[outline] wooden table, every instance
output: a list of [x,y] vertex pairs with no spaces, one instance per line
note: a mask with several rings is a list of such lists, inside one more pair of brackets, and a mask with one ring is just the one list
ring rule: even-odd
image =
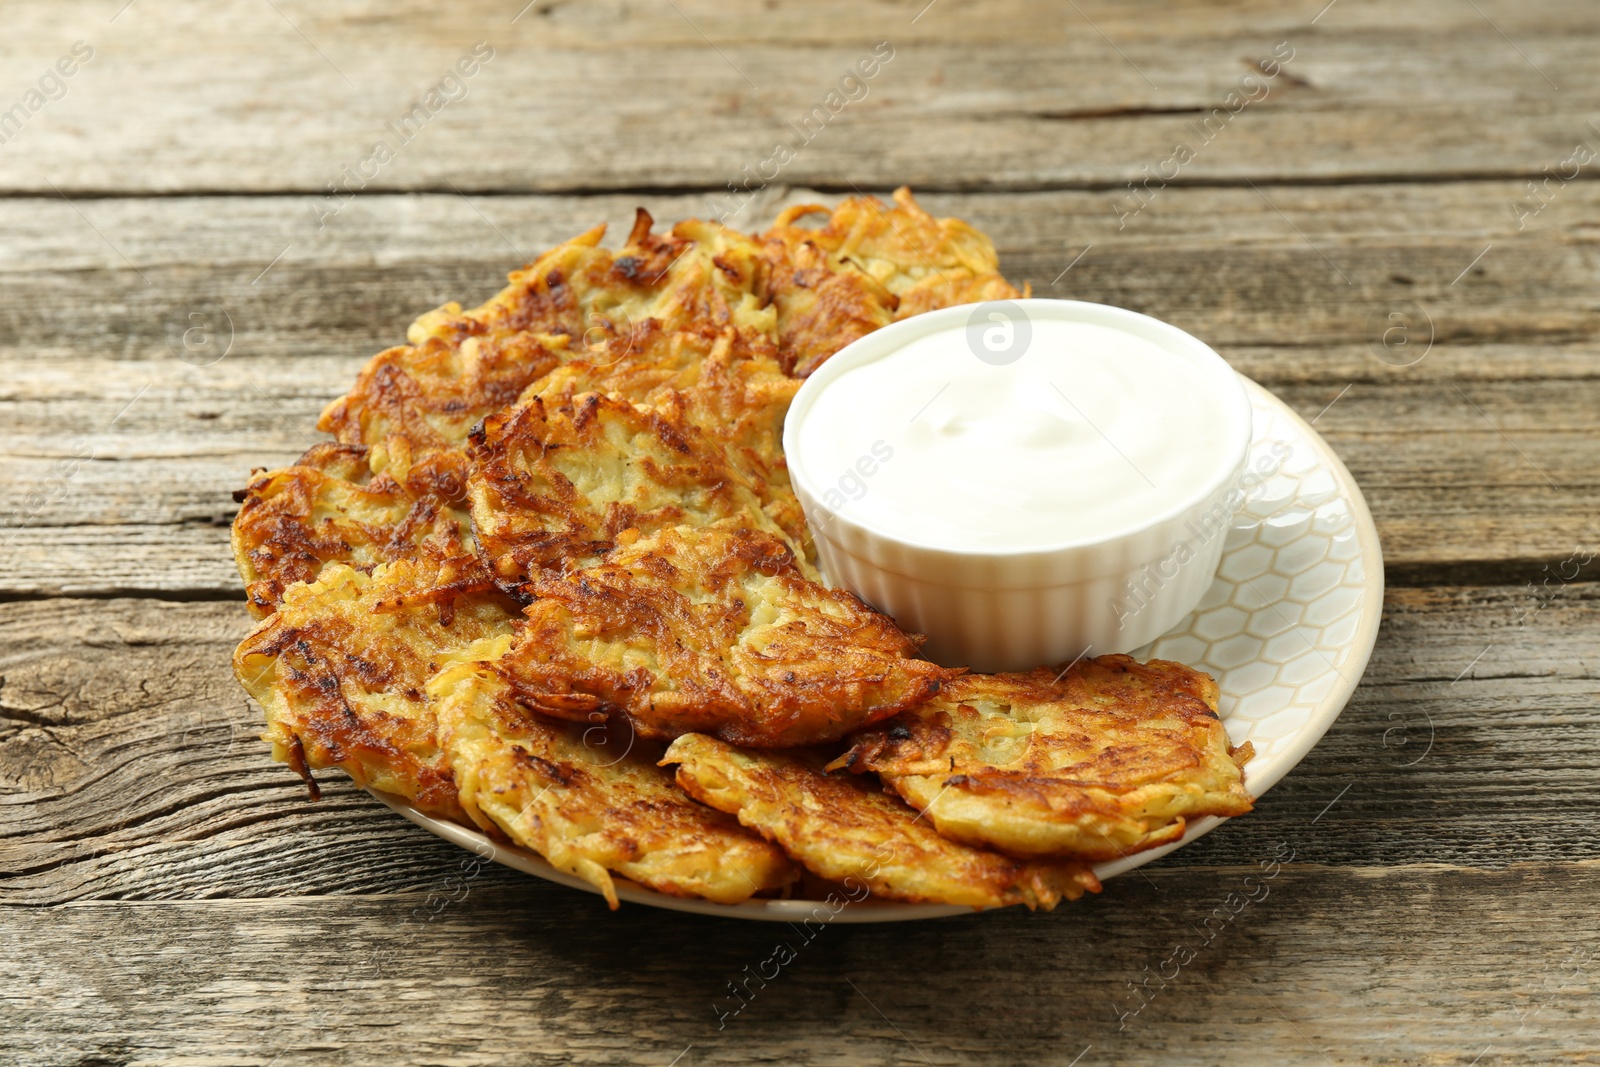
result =
[[[1591,180],[1600,133],[1600,7],[1577,0],[1119,2],[547,0],[460,3],[152,0],[61,0],[8,7],[0,84],[0,418],[0,1059],[28,1064],[550,1063],[1425,1064],[1600,1062],[1600,783],[1600,507],[1600,185]],[[638,203],[665,221],[711,211],[785,140],[797,151],[735,221],[758,223],[778,204],[911,184],[935,213],[961,215],[995,236],[1008,275],[1037,292],[1135,307],[1193,331],[1304,414],[1330,439],[1368,493],[1388,558],[1384,627],[1363,685],[1321,745],[1246,818],[1056,914],[1001,913],[927,924],[829,928],[719,1030],[728,984],[795,931],[623,907],[487,865],[423,833],[334,775],[320,803],[267,755],[227,657],[248,626],[227,544],[231,489],[310,444],[315,413],[418,313],[449,299],[480,300],[529,255],[602,219],[624,229]],[[1261,863],[1294,850],[1274,886],[1173,977],[1149,975]],[[804,141],[793,130],[880,41],[893,55]],[[379,161],[372,148],[409,114],[411,139]],[[469,77],[445,78],[478,41],[494,51]]]

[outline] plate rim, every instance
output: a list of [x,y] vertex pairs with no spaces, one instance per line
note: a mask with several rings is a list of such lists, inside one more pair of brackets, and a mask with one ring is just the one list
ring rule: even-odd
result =
[[[1252,400],[1261,397],[1299,428],[1334,477],[1341,497],[1350,503],[1364,570],[1361,606],[1348,670],[1333,669],[1340,680],[1314,708],[1305,727],[1294,735],[1288,758],[1258,781],[1246,783],[1253,800],[1259,800],[1306,757],[1342,713],[1369,665],[1381,621],[1385,587],[1382,551],[1375,522],[1361,489],[1337,454],[1316,429],[1270,390],[1245,375],[1238,374]],[[823,922],[859,923],[912,921],[972,914],[986,909],[944,904],[915,904],[879,900],[844,901],[834,910],[824,901],[808,899],[760,899],[725,905],[694,897],[675,897],[613,875],[618,900],[673,911],[732,919],[791,923],[819,917]],[[551,882],[600,896],[600,890],[589,882],[559,870],[530,850],[494,841],[480,831],[428,815],[414,807],[406,798],[369,787],[366,791],[419,827],[489,860]],[[1196,840],[1227,821],[1227,817],[1207,816],[1192,823],[1179,841],[1095,866],[1096,875],[1104,881],[1150,863]]]

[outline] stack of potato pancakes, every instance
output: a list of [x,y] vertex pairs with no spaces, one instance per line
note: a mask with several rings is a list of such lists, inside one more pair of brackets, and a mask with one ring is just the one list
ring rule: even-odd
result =
[[258,625],[236,651],[235,673],[265,710],[272,753],[312,783],[312,770],[338,766],[360,785],[405,797],[418,809],[530,849],[596,886],[616,907],[615,875],[666,894],[734,903],[754,897],[819,897],[842,886],[886,900],[1048,908],[1100,887],[1089,865],[1177,840],[1195,816],[1241,814],[1252,806],[1240,773],[1249,748],[1232,749],[1217,714],[1214,680],[1178,664],[1113,656],[1019,674],[978,675],[929,663],[893,620],[823,582],[780,447],[785,411],[804,377],[849,342],[895,320],[940,307],[1022,295],[1000,276],[992,242],[960,220],[932,218],[902,189],[890,207],[871,197],[785,210],[761,236],[693,220],[658,235],[643,209],[620,252],[601,248],[602,226],[545,253],[478,309],[449,304],[416,320],[405,344],[375,355],[317,425],[335,438],[242,489],[232,544]]

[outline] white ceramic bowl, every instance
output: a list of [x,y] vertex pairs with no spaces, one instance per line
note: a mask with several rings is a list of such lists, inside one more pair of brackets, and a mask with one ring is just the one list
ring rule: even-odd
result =
[[1231,518],[1244,501],[1239,486],[1251,437],[1251,407],[1240,378],[1209,346],[1174,326],[1129,310],[1085,302],[1037,299],[1006,301],[1034,323],[1047,319],[1094,324],[1139,337],[1199,371],[1209,395],[1194,397],[1225,427],[1224,461],[1138,524],[1042,548],[1006,550],[916,541],[871,527],[846,507],[836,510],[822,501],[829,474],[809,468],[799,432],[820,395],[845,373],[897,351],[910,342],[948,331],[953,344],[965,344],[974,306],[951,307],[895,322],[850,344],[822,365],[799,390],[786,419],[784,445],[791,478],[815,539],[825,577],[893,617],[902,628],[927,635],[924,653],[935,662],[987,671],[1016,670],[1140,648],[1174,626],[1196,606],[1214,578]]

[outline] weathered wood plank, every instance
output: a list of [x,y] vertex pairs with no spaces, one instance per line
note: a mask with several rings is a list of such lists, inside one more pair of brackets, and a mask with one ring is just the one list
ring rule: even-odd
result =
[[[282,465],[317,438],[311,426],[323,403],[344,390],[365,355],[397,339],[413,315],[448,298],[476,299],[495,290],[507,266],[601,217],[622,221],[638,197],[444,197],[366,197],[320,232],[285,198],[0,202],[8,242],[0,316],[0,594],[155,591],[168,595],[230,596],[238,587],[224,549],[231,491],[255,465]],[[1394,565],[1484,564],[1493,578],[1562,559],[1576,543],[1592,543],[1597,450],[1588,415],[1599,406],[1592,215],[1600,205],[1600,186],[1576,183],[1517,231],[1515,183],[1274,190],[1271,205],[1251,190],[1167,190],[1122,231],[1098,194],[929,196],[930,208],[971,218],[995,235],[1008,270],[1039,292],[1134,306],[1197,332],[1311,418],[1337,399],[1318,421],[1367,490]],[[1392,366],[1419,350],[1382,347],[1389,312],[1405,315],[1427,356],[1413,366]],[[647,198],[665,221],[704,209],[700,197]],[[223,328],[182,341],[196,309]],[[817,198],[799,189],[768,197],[761,218],[778,202]]]
[[[1123,224],[1106,193],[925,195],[930,210],[966,217],[995,237],[1007,273],[1040,293],[1120,303],[1167,318],[1219,345],[1285,348],[1376,342],[1387,313],[1416,303],[1432,317],[1436,343],[1576,342],[1595,337],[1595,244],[1600,185],[1584,181],[1551,189],[1547,208],[1519,219],[1513,204],[1531,205],[1522,182],[1256,190],[1168,188]],[[8,284],[0,299],[0,356],[27,360],[99,355],[172,361],[192,312],[220,303],[231,317],[235,353],[243,354],[363,354],[398,339],[415,314],[450,299],[470,300],[494,291],[521,260],[602,220],[625,229],[637,204],[647,205],[662,222],[706,214],[713,205],[705,196],[475,197],[363,196],[320,230],[304,199],[279,197],[0,201],[0,221],[8,237],[0,262]],[[837,200],[836,195],[775,188],[739,220],[752,227],[765,226],[780,203]],[[1371,374],[1389,368],[1374,357]]]
[[[84,900],[347,894],[415,890],[452,861],[452,852],[331,773],[320,804],[255,741],[260,719],[231,676],[227,660],[249,623],[238,604],[174,604],[143,600],[53,600],[0,605],[0,872],[0,903],[52,905]],[[1548,587],[1391,590],[1375,657],[1352,703],[1318,747],[1255,811],[1161,862],[1163,866],[1247,864],[1275,841],[1316,820],[1315,844],[1306,843],[1306,860],[1342,866],[1424,863],[1500,867],[1519,862],[1600,859],[1600,832],[1572,814],[1600,803],[1593,767],[1600,759],[1600,711],[1593,682],[1600,669],[1600,584],[1553,579]],[[508,872],[496,884],[522,884]]]
[[[231,375],[255,382],[227,393],[187,389],[185,380],[203,374],[189,368],[154,383],[114,424],[110,422],[139,389],[96,401],[12,405],[16,430],[0,436],[8,455],[1,469],[0,590],[13,595],[150,591],[207,596],[239,593],[227,545],[233,490],[243,484],[251,467],[287,464],[316,437],[308,429],[353,362],[344,360],[319,390],[304,377],[306,359],[266,365],[237,363]],[[1360,382],[1279,385],[1276,392],[1309,419],[1325,433],[1362,485],[1375,514],[1389,563],[1398,568],[1435,564],[1481,564],[1501,580],[1520,580],[1530,570],[1565,559],[1577,546],[1600,547],[1600,442],[1592,432],[1592,413],[1600,409],[1600,379],[1568,381]],[[101,382],[127,376],[128,363],[110,363]]]
[[[1197,148],[1181,180],[1231,182],[1536,173],[1584,138],[1599,86],[1591,57],[1600,28],[1579,0],[1548,4],[1534,17],[1507,0],[1473,11],[1434,2],[1395,19],[1384,4],[1347,1],[1325,16],[1249,3],[1167,7],[1098,1],[1043,17],[1028,4],[1002,4],[994,14],[948,0],[919,18],[923,3],[713,5],[536,5],[513,23],[516,6],[485,1],[453,10],[447,23],[422,7],[252,5],[220,12],[204,4],[138,5],[109,21],[102,5],[81,1],[21,15],[6,79],[20,96],[76,38],[91,42],[96,56],[24,125],[0,160],[0,190],[320,192],[373,157],[373,144],[479,40],[494,48],[494,58],[465,84],[469,94],[437,112],[408,143],[392,135],[397,158],[367,167],[367,189],[596,190],[610,188],[719,188],[769,157],[778,139],[794,142],[784,181],[898,183],[966,189],[1120,184],[1170,156],[1179,140]],[[1207,144],[1193,127],[1283,42],[1294,50],[1291,74]],[[807,144],[786,126],[822,103],[849,65],[887,40],[895,58]],[[158,136],[125,115],[161,116]]]
[[1562,863],[1492,871],[1429,867],[1330,869],[1302,863],[1273,868],[1272,858],[1306,850],[1319,828],[1303,826],[1243,866],[1160,871],[1053,915],[990,914],[910,928],[745,925],[632,908],[610,916],[598,902],[543,885],[487,887],[460,871],[441,873],[431,892],[379,899],[97,904],[54,910],[0,909],[0,965],[10,1053],[19,1064],[252,1064],[371,1062],[582,1064],[745,1064],[756,1061],[829,1064],[1234,1063],[1326,1064],[1591,1062],[1600,1052],[1595,1023],[1593,906],[1600,887],[1595,863]]
[[[938,18],[919,0],[818,0],[805,4],[775,0],[760,4],[678,0],[676,7],[605,0],[585,5],[546,0],[511,8],[488,0],[466,0],[455,6],[452,30],[464,35],[477,26],[525,26],[528,37],[552,48],[601,50],[620,44],[666,45],[780,43],[816,46],[869,37],[878,26],[898,25],[907,42],[1012,43],[1029,34],[1054,39],[1092,32],[1088,23],[1053,12],[1043,18],[1033,0],[938,0]],[[1101,29],[1121,43],[1172,39],[1225,40],[1248,34],[1415,31],[1458,34],[1486,31],[1483,13],[1517,33],[1547,36],[1600,29],[1600,20],[1589,5],[1561,0],[1519,7],[1510,0],[1479,0],[1480,13],[1449,0],[1410,0],[1400,5],[1374,0],[1339,0],[1339,19],[1316,19],[1320,9],[1287,6],[1268,0],[1140,0],[1084,0],[1077,5]],[[398,0],[388,4],[352,0],[335,5],[280,4],[307,35],[377,40],[411,46],[440,43],[441,27],[437,8],[426,0]],[[163,26],[208,15],[209,7],[191,0],[163,5],[137,25],[86,0],[67,0],[56,7],[56,18],[18,11],[12,41],[20,49],[47,49],[66,30],[112,26],[139,39],[151,38]],[[294,32],[280,20],[275,33],[291,40]]]

